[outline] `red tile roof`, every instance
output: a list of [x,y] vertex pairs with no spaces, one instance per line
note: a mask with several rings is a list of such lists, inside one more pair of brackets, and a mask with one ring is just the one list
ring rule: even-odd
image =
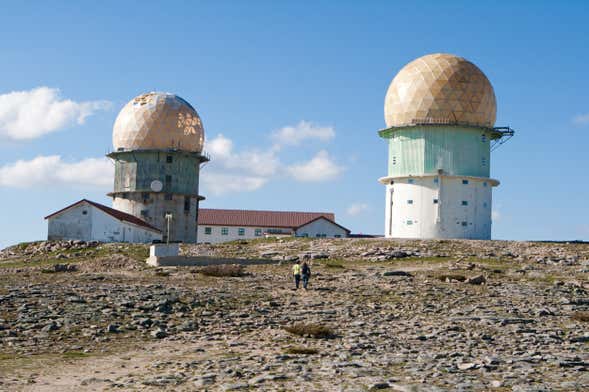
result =
[[245,226],[255,226],[263,228],[288,228],[295,229],[307,223],[320,217],[323,217],[332,222],[336,221],[333,213],[317,212],[299,212],[277,211],[240,210],[218,209],[211,209],[199,208],[198,213],[198,225]]
[[144,221],[132,215],[106,206],[86,199],[83,199],[66,207],[45,217],[44,219],[50,218],[73,207],[85,202],[99,209],[108,214],[121,221],[125,221],[136,225],[160,232],[162,231],[158,229]]

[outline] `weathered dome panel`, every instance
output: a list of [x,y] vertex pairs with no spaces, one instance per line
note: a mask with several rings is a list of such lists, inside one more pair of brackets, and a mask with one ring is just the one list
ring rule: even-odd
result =
[[150,149],[175,149],[193,152],[202,152],[204,140],[204,131],[200,117],[194,108],[183,99],[173,94],[156,92],[151,92],[139,96],[130,101],[120,112],[113,127],[113,146],[116,151],[123,150]]
[[448,54],[431,54],[419,58],[404,66],[394,78],[389,87],[385,99],[384,112],[387,127],[399,127],[423,124],[454,124],[487,127],[493,127],[496,119],[496,102],[493,87],[485,75],[477,66],[461,57]]

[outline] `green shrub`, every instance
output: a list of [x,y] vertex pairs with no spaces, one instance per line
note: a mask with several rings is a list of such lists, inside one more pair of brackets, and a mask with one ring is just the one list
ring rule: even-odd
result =
[[286,352],[287,354],[304,355],[311,355],[318,354],[318,350],[317,349],[304,347],[297,346],[295,347],[291,347],[287,348]]
[[580,311],[578,312],[576,312],[571,316],[573,320],[584,322],[589,322],[589,311],[582,312]]
[[305,337],[308,336],[314,338],[322,338],[326,339],[333,338],[336,336],[334,331],[329,327],[318,324],[296,324],[282,328],[289,333]]
[[221,277],[240,277],[245,276],[244,267],[240,265],[220,264],[222,265],[212,265],[206,266],[198,270],[198,272],[206,276]]

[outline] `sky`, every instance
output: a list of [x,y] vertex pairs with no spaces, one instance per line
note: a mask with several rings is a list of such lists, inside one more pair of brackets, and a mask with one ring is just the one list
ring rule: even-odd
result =
[[496,126],[512,126],[517,134],[492,154],[491,175],[502,182],[493,192],[493,238],[517,240],[589,240],[589,151],[589,77],[588,2],[434,1],[251,1],[12,2],[3,4],[0,23],[0,248],[20,242],[44,239],[48,231],[45,216],[84,197],[110,206],[106,193],[112,188],[113,164],[103,156],[112,149],[112,126],[119,110],[134,97],[150,90],[172,92],[189,101],[199,112],[206,131],[206,149],[213,158],[201,172],[201,193],[207,197],[200,207],[217,208],[267,209],[335,212],[337,222],[357,233],[384,233],[384,187],[376,180],[387,173],[387,143],[376,134],[384,127],[383,100],[390,81],[405,64],[425,54],[441,52],[459,55],[477,64],[493,84],[498,104]]

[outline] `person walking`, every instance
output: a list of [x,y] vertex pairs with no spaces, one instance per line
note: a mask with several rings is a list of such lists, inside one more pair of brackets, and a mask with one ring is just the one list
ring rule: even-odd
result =
[[299,260],[298,262],[297,260],[292,269],[295,281],[295,289],[298,289],[299,287],[300,282],[301,278],[301,268]]
[[311,270],[309,264],[305,261],[302,266],[301,270],[302,274],[302,279],[303,287],[306,291],[307,289],[307,287],[311,273]]

